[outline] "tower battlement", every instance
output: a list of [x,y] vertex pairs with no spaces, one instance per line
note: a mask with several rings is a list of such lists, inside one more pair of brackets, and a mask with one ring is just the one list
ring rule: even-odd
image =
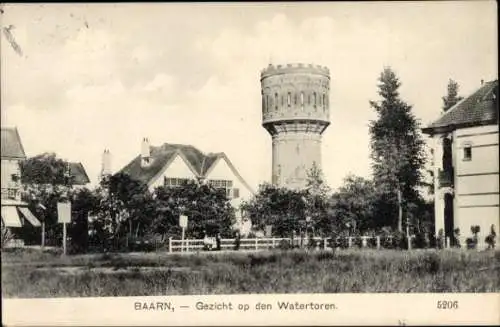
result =
[[301,73],[320,74],[329,77],[330,72],[328,67],[320,65],[300,63],[291,63],[283,65],[280,64],[276,65],[270,64],[265,68],[261,70],[261,79],[273,75],[284,74]]
[[262,124],[272,137],[273,151],[273,172],[272,181],[274,185],[296,188],[305,187],[308,169],[315,163],[320,167],[321,157],[321,136],[330,123],[329,117],[330,103],[329,99],[330,81],[329,68],[319,65],[296,63],[298,64],[270,65],[261,72],[262,116]]

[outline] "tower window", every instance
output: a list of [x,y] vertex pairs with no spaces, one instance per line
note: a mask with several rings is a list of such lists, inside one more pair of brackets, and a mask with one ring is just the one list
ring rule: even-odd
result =
[[304,94],[305,93],[301,92],[300,96],[301,100],[300,98],[301,104],[301,108],[304,109]]
[[281,105],[283,108],[284,104],[284,97],[282,94],[281,99]]
[[279,94],[275,93],[275,109],[277,112],[278,108],[278,95]]
[[308,105],[312,104],[311,103],[311,96],[309,93],[308,98]]
[[287,97],[287,106],[290,107],[291,105],[291,92],[288,92]]
[[471,161],[472,157],[472,149],[471,145],[464,145],[463,150],[463,161]]
[[313,94],[314,107],[316,108],[317,104],[317,96],[315,92]]

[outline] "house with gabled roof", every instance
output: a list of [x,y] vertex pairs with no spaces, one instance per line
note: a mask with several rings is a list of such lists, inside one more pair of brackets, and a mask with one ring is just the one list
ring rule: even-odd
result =
[[[226,194],[236,211],[237,218],[241,218],[241,212],[240,208],[242,201],[250,198],[255,193],[224,152],[205,154],[192,145],[176,144],[165,143],[159,146],[151,146],[148,139],[144,138],[141,145],[141,153],[130,161],[120,172],[129,175],[131,178],[146,184],[151,191],[160,186],[176,187],[182,185],[185,180],[195,180],[201,183],[207,183],[217,188],[225,190]],[[104,167],[104,162],[108,162],[109,151],[103,158],[103,170],[109,171],[109,168]]]
[[78,162],[69,162],[68,165],[69,171],[69,175],[71,179],[72,186],[75,188],[81,188],[90,183],[90,180],[84,167],[82,163]]
[[499,135],[498,80],[484,83],[473,93],[456,104],[428,126],[423,128],[423,132],[429,135],[433,142],[433,152],[435,211],[435,222],[436,234],[442,231],[448,239],[453,240],[454,233],[458,228],[460,244],[463,246],[467,237],[472,237],[471,226],[479,226],[479,246],[485,246],[484,240],[493,228],[498,236],[500,223],[499,200]]
[[[20,165],[22,161],[26,159],[25,152],[17,128],[9,128],[1,127],[1,221],[2,225],[16,232],[23,228],[27,223],[36,227],[42,226],[40,222],[27,207],[27,203],[21,201],[21,172]],[[22,245],[23,241],[20,237],[19,239],[14,239],[15,243]]]

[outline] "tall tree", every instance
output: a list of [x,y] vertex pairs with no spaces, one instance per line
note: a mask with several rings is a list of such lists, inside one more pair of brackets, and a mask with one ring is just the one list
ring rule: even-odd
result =
[[457,103],[463,99],[464,98],[458,95],[459,88],[459,84],[455,81],[453,79],[449,79],[448,85],[447,88],[447,95],[443,97],[442,96],[443,104],[443,112],[447,111]]
[[422,169],[425,163],[424,141],[420,133],[419,124],[412,111],[412,107],[401,100],[398,90],[401,84],[393,70],[387,66],[379,76],[378,93],[382,99],[378,102],[370,101],[370,105],[377,112],[377,119],[370,122],[369,129],[371,137],[371,153],[374,181],[378,189],[394,197],[397,204],[397,213],[396,226],[399,231],[403,231],[403,219],[408,203],[419,197],[417,186],[421,186],[422,178]]

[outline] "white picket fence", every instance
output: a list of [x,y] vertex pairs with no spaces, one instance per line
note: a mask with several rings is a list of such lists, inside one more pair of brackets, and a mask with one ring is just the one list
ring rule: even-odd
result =
[[[287,243],[292,244],[292,238],[242,238],[240,241],[239,250],[264,250],[277,248],[284,239]],[[182,240],[169,238],[168,249],[169,252],[192,252],[203,251],[205,247],[204,240],[202,239],[188,239]],[[347,247],[350,248],[356,246],[355,241],[357,239],[361,239],[361,244],[357,245],[363,248],[370,248],[382,249],[382,240],[380,236],[362,236],[360,237],[347,237],[343,239],[347,241]],[[221,250],[232,250],[236,248],[235,239],[221,239]],[[316,241],[317,248],[329,249],[330,238],[313,237],[312,240]],[[307,240],[299,238],[293,238],[293,246],[301,246]],[[215,250],[215,243],[211,248]],[[342,240],[339,236],[336,241]],[[409,242],[409,247],[411,250],[411,242]],[[412,240],[415,236],[411,236]]]

